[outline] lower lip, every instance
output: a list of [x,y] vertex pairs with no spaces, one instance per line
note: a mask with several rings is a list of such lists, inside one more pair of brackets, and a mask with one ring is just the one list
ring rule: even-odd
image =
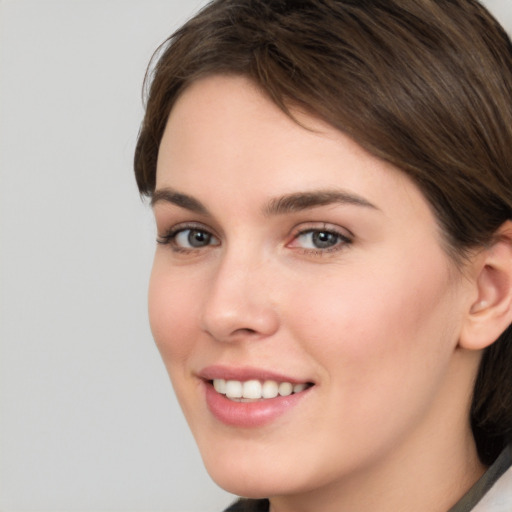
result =
[[216,419],[229,426],[251,428],[263,426],[270,423],[296,406],[309,392],[310,388],[298,393],[287,396],[279,396],[275,398],[251,402],[239,402],[230,400],[224,395],[217,393],[210,382],[205,382],[206,403],[210,411]]

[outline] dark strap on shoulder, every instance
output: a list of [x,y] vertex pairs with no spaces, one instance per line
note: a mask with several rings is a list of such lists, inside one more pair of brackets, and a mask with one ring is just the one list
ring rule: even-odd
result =
[[486,472],[474,485],[448,512],[470,512],[491,488],[496,482],[512,465],[512,445],[505,448],[496,460]]
[[266,499],[257,500],[247,499],[239,499],[223,512],[268,512],[269,508],[269,501]]

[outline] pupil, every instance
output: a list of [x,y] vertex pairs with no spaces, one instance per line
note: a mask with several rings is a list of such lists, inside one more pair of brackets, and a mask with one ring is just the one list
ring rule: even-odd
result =
[[202,231],[196,230],[191,230],[189,234],[188,239],[189,244],[193,247],[201,247],[208,244],[210,240],[210,235]]
[[316,247],[321,248],[331,247],[336,244],[337,240],[337,235],[333,233],[320,231],[313,234],[313,241]]

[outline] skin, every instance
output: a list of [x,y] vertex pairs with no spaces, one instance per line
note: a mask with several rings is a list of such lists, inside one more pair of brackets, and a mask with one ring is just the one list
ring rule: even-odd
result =
[[[272,511],[447,511],[484,471],[477,459],[468,421],[471,388],[481,354],[459,347],[460,334],[475,298],[474,283],[460,272],[446,254],[438,225],[428,204],[416,186],[399,170],[371,155],[346,136],[309,114],[293,111],[308,130],[291,120],[244,77],[213,76],[196,81],[184,92],[172,110],[160,148],[154,209],[159,240],[150,281],[149,306],[151,329],[211,478],[230,492],[249,497],[270,497]],[[250,366],[272,371],[315,384],[296,406],[260,428],[242,428],[225,425],[213,416],[206,405],[201,369],[218,364],[234,367]],[[269,213],[279,196],[320,191],[349,193],[352,200]],[[211,235],[209,243],[195,248],[188,245],[190,223],[205,236]],[[313,233],[330,231],[330,248],[315,247]],[[170,190],[186,195],[202,206],[176,201]],[[174,229],[182,230],[178,236],[166,236]]]

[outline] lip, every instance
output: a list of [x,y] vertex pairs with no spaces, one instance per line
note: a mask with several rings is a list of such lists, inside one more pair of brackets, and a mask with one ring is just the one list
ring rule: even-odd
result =
[[218,420],[226,425],[234,427],[249,428],[261,427],[270,423],[289,412],[303,401],[314,386],[309,387],[303,391],[286,396],[280,396],[270,399],[264,399],[252,402],[238,402],[229,399],[225,396],[216,392],[211,381],[217,379],[246,381],[254,379],[259,380],[273,380],[279,382],[289,382],[293,384],[297,384],[310,381],[294,378],[271,371],[249,367],[240,367],[210,366],[202,370],[198,375],[202,381],[207,406],[212,415]]

